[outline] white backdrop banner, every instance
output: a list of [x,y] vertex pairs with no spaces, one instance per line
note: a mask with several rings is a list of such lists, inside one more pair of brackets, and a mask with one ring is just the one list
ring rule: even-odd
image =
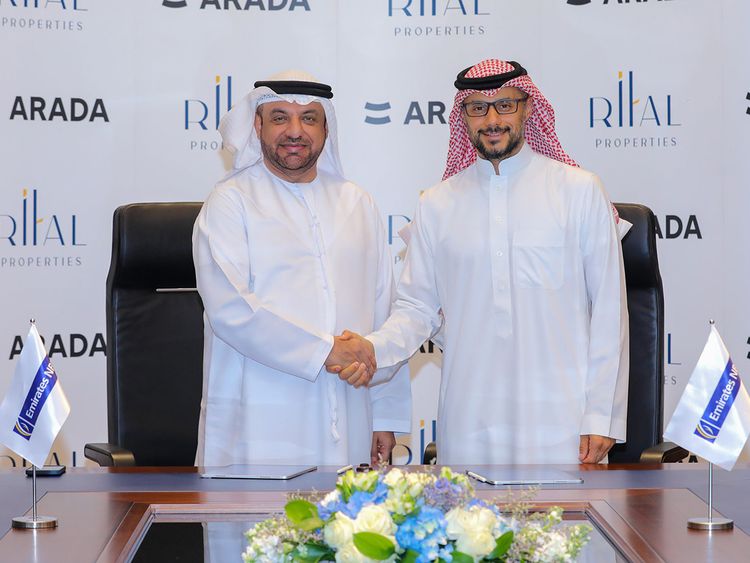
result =
[[[6,392],[30,317],[35,318],[71,404],[71,414],[53,449],[58,463],[81,466],[83,443],[106,441],[106,393],[105,276],[109,265],[112,213],[119,204],[141,201],[201,201],[227,169],[229,160],[216,130],[219,119],[257,80],[289,67],[306,70],[334,87],[343,163],[347,175],[373,194],[383,214],[398,274],[404,246],[397,232],[412,216],[419,192],[440,180],[444,167],[455,74],[479,60],[492,57],[521,62],[556,109],[558,134],[566,151],[583,166],[599,174],[613,201],[645,203],[658,217],[659,254],[666,295],[665,420],[669,419],[701,350],[709,318],[715,319],[740,372],[748,373],[750,338],[747,253],[750,168],[750,75],[749,5],[739,0],[275,0],[135,0],[127,3],[98,0],[0,0],[0,183],[0,305],[5,320],[0,326],[0,396]],[[441,352],[428,343],[411,361],[415,405],[412,436],[401,437],[396,461],[418,464],[426,444],[434,439]],[[0,467],[21,463],[11,451],[0,449]]]

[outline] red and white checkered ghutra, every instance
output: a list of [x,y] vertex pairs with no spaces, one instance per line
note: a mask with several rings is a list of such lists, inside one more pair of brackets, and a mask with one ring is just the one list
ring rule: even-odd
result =
[[[515,87],[528,94],[533,110],[525,126],[525,140],[534,151],[551,158],[573,166],[578,166],[576,162],[564,152],[555,132],[555,120],[554,111],[551,105],[534,84],[527,74],[506,81],[501,87]],[[444,180],[465,169],[476,161],[477,153],[471,142],[466,126],[461,116],[463,100],[471,94],[478,92],[490,97],[494,96],[500,88],[485,90],[458,90],[450,116],[450,137],[446,168],[443,176]],[[475,65],[466,73],[465,78],[477,78],[497,76],[511,72],[515,68],[508,62],[490,58]]]

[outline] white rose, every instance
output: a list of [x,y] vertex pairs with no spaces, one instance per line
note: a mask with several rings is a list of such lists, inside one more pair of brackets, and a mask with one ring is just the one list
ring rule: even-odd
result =
[[497,520],[495,514],[489,509],[479,506],[475,506],[469,509],[453,508],[446,516],[447,525],[446,530],[448,538],[455,541],[457,550],[476,558],[487,556],[494,548],[496,543],[493,533]]
[[351,541],[349,544],[345,545],[338,549],[335,555],[335,559],[337,563],[364,563],[370,560],[360,553]]
[[337,512],[333,520],[327,523],[323,530],[324,539],[327,544],[336,549],[351,543],[354,531],[354,521],[343,513]]
[[396,531],[396,526],[387,510],[381,505],[367,505],[361,509],[354,523],[354,528],[356,532],[371,532],[380,534],[386,536],[393,536]]
[[390,487],[394,487],[403,479],[403,475],[402,471],[397,468],[393,468],[384,477],[383,481],[386,485]]
[[360,553],[354,544],[352,543],[344,546],[336,552],[335,559],[337,563],[393,563],[396,559],[396,555],[394,554],[383,562],[369,558]]

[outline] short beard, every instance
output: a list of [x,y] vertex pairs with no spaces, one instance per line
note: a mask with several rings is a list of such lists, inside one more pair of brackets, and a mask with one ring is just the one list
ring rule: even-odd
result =
[[[274,166],[280,170],[293,172],[296,174],[305,172],[315,166],[320,155],[323,149],[322,148],[316,152],[311,151],[308,157],[294,166],[288,166],[274,149],[273,147],[265,143],[261,139],[261,146],[262,152],[266,161],[273,163]],[[287,141],[295,140],[297,139],[287,139]]]
[[[493,127],[479,130],[470,134],[471,143],[480,155],[484,158],[491,161],[500,161],[505,159],[512,155],[516,151],[523,141],[523,136],[522,132],[514,134],[510,128]],[[481,141],[481,134],[484,132],[496,132],[504,130],[508,133],[509,137],[507,145],[502,149],[490,149]]]

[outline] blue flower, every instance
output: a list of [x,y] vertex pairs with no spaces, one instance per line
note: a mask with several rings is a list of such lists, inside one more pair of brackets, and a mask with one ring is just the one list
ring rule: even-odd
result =
[[437,507],[447,512],[451,509],[464,503],[468,497],[468,491],[458,484],[444,477],[439,477],[431,484],[426,485],[423,492],[424,501],[426,505]]
[[355,519],[363,507],[372,504],[380,504],[386,500],[388,493],[388,487],[379,481],[373,492],[358,490],[353,492],[346,503],[341,500],[327,505],[320,504],[318,507],[320,517],[326,521],[334,512],[342,512],[350,518]]
[[454,548],[453,544],[449,543],[441,548],[438,554],[439,558],[447,563],[452,563],[452,555]]
[[447,541],[446,530],[446,523],[443,513],[435,508],[427,506],[420,510],[417,514],[407,517],[405,521],[400,524],[396,533],[396,540],[402,548],[412,550],[419,554],[415,563],[426,563],[437,560]]
[[478,498],[475,498],[469,501],[468,506],[470,508],[474,506],[478,506],[492,510],[496,514],[500,514],[494,504],[488,503],[482,499]]

